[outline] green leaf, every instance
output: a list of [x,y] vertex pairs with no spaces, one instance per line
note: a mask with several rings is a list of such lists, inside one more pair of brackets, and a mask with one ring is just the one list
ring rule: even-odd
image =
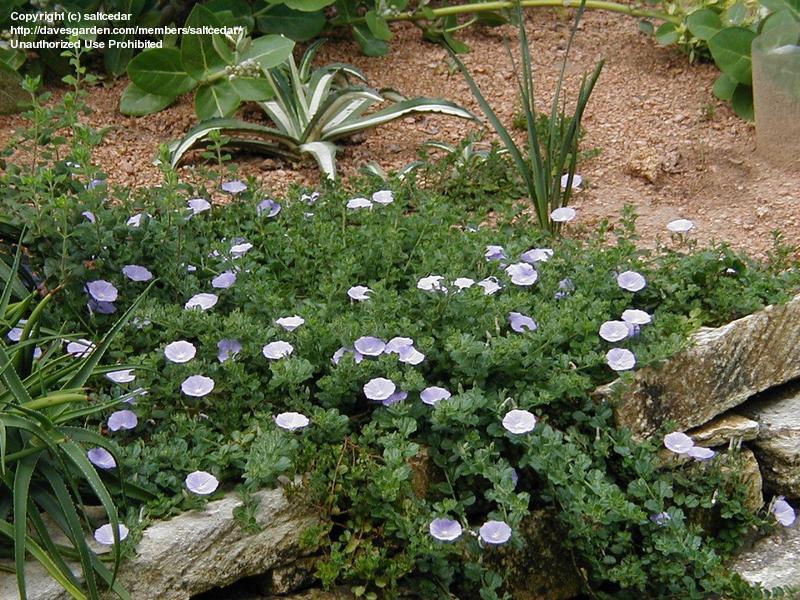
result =
[[242,58],[255,60],[264,69],[271,69],[283,63],[291,54],[294,47],[294,42],[285,36],[277,35],[265,35],[252,41],[250,48],[244,54]]
[[[103,57],[106,71],[116,78],[125,73],[127,65],[132,58],[134,54],[133,48],[126,48],[115,46],[105,50]],[[119,41],[128,40],[123,36],[115,36]]]
[[379,40],[388,41],[391,39],[392,35],[391,31],[386,20],[377,14],[374,10],[370,10],[365,15],[365,21],[370,31],[375,38]]
[[367,26],[362,24],[357,24],[352,26],[353,35],[361,50],[367,56],[382,56],[388,53],[389,48],[386,42],[375,37]]
[[760,3],[771,11],[777,13],[786,10],[794,16],[795,20],[800,21],[800,0],[760,0]]
[[646,35],[653,35],[655,30],[652,22],[646,19],[642,19],[638,21],[639,30]]
[[[224,71],[227,64],[224,58],[216,50],[212,35],[191,35],[183,35],[180,54],[183,67],[190,76],[199,81],[204,81]],[[206,26],[221,27],[222,23],[213,13],[201,4],[196,4],[186,20],[185,27],[201,27]]]
[[37,463],[39,459],[40,452],[24,458],[17,463],[15,473],[13,485],[14,527],[14,551],[15,567],[20,598],[26,598],[25,563],[27,519],[28,497],[31,480]]
[[180,52],[173,48],[152,48],[144,51],[132,59],[128,65],[128,76],[140,89],[153,94],[161,95],[166,92],[175,97],[190,91],[198,83],[183,69]]
[[754,111],[752,87],[748,85],[738,84],[733,94],[731,100],[733,110],[739,117],[750,122],[754,120]]
[[295,41],[308,41],[319,35],[327,25],[325,15],[323,11],[311,12],[298,11],[291,9],[284,5],[278,5],[266,15],[257,17],[257,26],[261,32],[275,34],[282,34]]
[[274,91],[271,86],[268,80],[261,78],[250,78],[238,77],[228,81],[242,101],[262,101],[270,99],[274,95]]
[[709,48],[718,68],[736,82],[750,86],[752,79],[751,44],[756,35],[753,31],[739,27],[732,27],[721,30],[708,41]]
[[30,103],[30,95],[22,89],[21,84],[22,77],[12,68],[4,62],[0,62],[0,114],[8,114],[18,112],[25,109]]
[[175,101],[176,97],[158,95],[149,93],[141,89],[133,83],[130,83],[124,91],[120,99],[120,113],[135,116],[141,116],[157,112],[167,107]]
[[730,101],[732,97],[737,84],[734,80],[724,73],[722,73],[715,82],[712,90],[714,95],[721,100]]
[[238,107],[241,102],[240,98],[231,82],[227,80],[223,80],[210,84],[202,85],[198,88],[195,100],[195,110],[197,115],[200,120],[205,120],[217,117],[226,117],[231,115]]
[[679,36],[676,24],[667,22],[669,23],[663,23],[656,31],[655,36],[658,43],[664,46],[673,44],[677,41]]
[[700,9],[689,14],[686,20],[687,27],[694,37],[704,41],[707,41],[717,33],[723,26],[718,13],[709,9]]
[[[291,9],[299,11],[310,12],[317,11],[334,4],[335,0],[280,0],[280,3],[284,4]],[[275,0],[270,0],[273,4]]]

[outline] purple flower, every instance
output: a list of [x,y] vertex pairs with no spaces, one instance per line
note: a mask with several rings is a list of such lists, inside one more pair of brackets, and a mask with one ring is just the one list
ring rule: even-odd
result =
[[[94,539],[99,543],[105,545],[113,545],[114,543],[113,529],[110,523],[102,526],[95,530],[94,535]],[[118,529],[118,536],[120,541],[124,540],[129,535],[129,529],[124,525],[120,523]]]
[[309,205],[315,204],[318,200],[320,196],[319,192],[316,191],[309,195],[305,193],[301,195],[301,201],[305,202]]
[[368,294],[372,293],[371,289],[365,286],[358,285],[352,287],[348,290],[347,294],[352,300],[361,301],[365,301],[369,299]]
[[444,388],[436,386],[431,386],[424,389],[420,393],[420,397],[423,403],[430,405],[436,405],[440,400],[445,400],[451,397],[451,393]]
[[200,198],[196,198],[188,200],[187,204],[188,208],[192,211],[192,216],[202,213],[211,209],[211,205],[206,199]]
[[672,519],[668,512],[662,512],[660,513],[654,514],[650,516],[650,520],[654,523],[660,526],[666,526],[668,522]]
[[213,288],[220,289],[227,289],[233,286],[237,280],[237,276],[235,272],[228,270],[218,275],[212,279],[211,283]]
[[463,531],[462,527],[458,521],[442,518],[438,518],[431,521],[429,528],[430,535],[437,540],[448,542],[453,541],[460,537]]
[[116,462],[112,454],[104,448],[100,447],[96,447],[87,451],[87,457],[90,462],[96,466],[103,469],[111,469],[116,467]]
[[295,431],[304,428],[309,425],[310,421],[309,418],[302,414],[297,412],[284,412],[279,414],[275,417],[275,421],[278,427],[291,431]]
[[268,359],[273,360],[277,360],[291,355],[294,349],[290,343],[281,340],[267,343],[262,349],[262,354]]
[[691,220],[685,219],[679,219],[671,221],[667,225],[667,229],[671,232],[681,234],[687,233],[694,228],[694,224]]
[[372,196],[372,202],[377,203],[383,205],[388,205],[394,201],[394,196],[392,190],[381,190],[376,192]]
[[121,429],[129,430],[135,428],[139,422],[135,413],[129,410],[120,410],[112,413],[109,417],[107,423],[109,429],[115,432]]
[[636,337],[640,334],[641,330],[640,326],[635,324],[623,321],[625,325],[628,330],[628,337],[632,338]]
[[243,192],[248,189],[246,184],[239,180],[233,180],[221,183],[221,189],[226,192],[235,195]]
[[355,341],[354,346],[356,351],[366,356],[378,356],[384,352],[386,345],[384,341],[379,338],[371,336],[362,336]]
[[530,263],[521,262],[512,264],[506,267],[506,272],[511,278],[511,282],[519,286],[529,286],[534,284],[538,278],[538,273]]
[[652,316],[644,311],[636,309],[627,309],[622,313],[621,317],[624,322],[636,325],[645,325],[652,322]]
[[782,525],[788,527],[794,523],[796,516],[794,509],[788,504],[782,496],[779,496],[773,504],[771,510],[777,521]]
[[373,205],[371,201],[365,198],[361,197],[357,197],[349,200],[346,205],[346,208],[353,210],[361,209],[366,208],[372,208]]
[[271,199],[265,199],[257,205],[256,210],[257,216],[265,215],[269,218],[273,218],[279,214],[281,210],[281,205],[277,202]]
[[510,312],[508,315],[508,320],[513,331],[521,333],[528,331],[534,331],[538,328],[536,322],[530,317],[518,312]]
[[113,284],[104,280],[95,280],[86,284],[86,288],[90,296],[99,302],[113,302],[117,300],[118,296],[118,291]]
[[514,409],[505,414],[502,422],[503,427],[512,434],[522,434],[530,432],[535,428],[536,422],[535,416],[527,410]]
[[[576,190],[580,189],[582,186],[583,180],[582,176],[578,174],[574,174],[572,180],[571,189]],[[569,175],[568,173],[561,176],[561,186],[562,190],[565,190],[569,181]]]
[[568,207],[562,207],[554,210],[550,213],[550,217],[553,222],[564,223],[571,221],[576,217],[576,212],[574,208]]
[[439,275],[432,275],[425,277],[421,278],[417,283],[417,288],[426,291],[438,291],[443,289],[442,283],[443,277]]
[[485,252],[484,256],[487,261],[499,261],[507,259],[504,250],[502,246],[494,245],[488,245]]
[[602,324],[599,330],[599,334],[601,338],[609,342],[617,342],[628,337],[629,333],[628,325],[623,321],[611,320],[613,321],[607,321]]
[[405,346],[400,348],[399,353],[399,361],[410,365],[415,366],[424,361],[425,355],[412,346]]
[[201,375],[194,375],[188,377],[182,382],[181,387],[182,392],[188,396],[195,397],[202,397],[207,395],[214,389],[215,383],[212,378]]
[[19,342],[24,329],[24,325],[28,322],[24,319],[19,321],[15,327],[10,330],[7,334],[7,338],[11,341],[15,342]]
[[174,363],[185,363],[193,359],[196,354],[196,349],[194,345],[187,341],[182,340],[173,342],[167,345],[164,350],[165,357],[170,361]]
[[372,379],[363,386],[363,392],[368,399],[376,401],[384,401],[394,394],[396,390],[395,384],[389,379],[380,377]]
[[253,248],[253,244],[245,241],[241,241],[232,245],[230,249],[230,253],[232,258],[236,259],[241,257]]
[[502,521],[490,520],[483,524],[479,530],[480,539],[485,543],[493,545],[500,545],[506,543],[510,538],[512,534],[511,526]]
[[501,289],[501,286],[496,278],[492,276],[490,276],[478,282],[477,285],[483,288],[484,292],[484,295],[492,295]]
[[663,442],[665,447],[669,450],[677,454],[687,454],[694,446],[694,442],[691,437],[681,432],[673,432],[664,436]]
[[403,348],[413,346],[414,340],[410,338],[406,337],[402,337],[396,336],[390,340],[385,346],[384,353],[389,354],[393,353],[400,354]]
[[137,282],[145,282],[151,280],[153,277],[152,273],[145,267],[137,265],[126,265],[122,270],[122,272],[129,280]]
[[289,317],[283,317],[276,319],[275,323],[282,327],[285,330],[289,332],[293,331],[305,323],[305,321],[301,316],[296,315]]
[[87,304],[87,308],[91,314],[102,314],[106,315],[116,313],[116,306],[111,302],[103,302],[90,298]]
[[473,279],[466,277],[459,277],[452,282],[459,291],[472,287],[476,283]]
[[120,384],[133,382],[137,378],[133,373],[133,369],[126,369],[122,370],[110,372],[105,375],[107,379],[111,380],[112,382]]
[[548,261],[554,254],[554,250],[547,248],[534,248],[527,251],[520,256],[521,260],[528,263],[534,264]]
[[140,227],[143,220],[148,218],[151,216],[146,213],[137,213],[132,216],[127,220],[126,224],[131,227],[136,228]]
[[393,393],[390,397],[382,401],[383,406],[390,406],[406,400],[408,396],[408,392],[399,390]]
[[716,453],[712,450],[704,447],[695,446],[690,448],[687,454],[691,457],[699,461],[708,460],[714,457]]
[[211,474],[205,471],[194,471],[185,477],[185,484],[188,490],[195,494],[204,496],[209,495],[214,493],[218,487],[219,483],[218,479]]
[[559,290],[554,296],[556,300],[562,299],[566,297],[575,291],[575,287],[573,283],[570,278],[565,278],[559,282]]
[[185,304],[185,309],[193,309],[198,308],[204,311],[213,307],[218,301],[218,295],[211,293],[198,293],[188,300]]
[[606,360],[609,367],[615,371],[622,371],[631,369],[635,366],[636,362],[634,354],[630,350],[619,348],[613,348],[606,353]]
[[95,345],[91,341],[84,339],[79,339],[79,340],[67,343],[66,352],[71,355],[78,358],[82,358],[86,356],[95,349]]
[[642,289],[646,286],[646,280],[642,275],[634,271],[626,271],[617,275],[617,282],[619,287],[627,291],[634,292],[640,291]]
[[223,363],[230,359],[234,359],[242,350],[242,345],[237,339],[223,339],[218,342],[218,355],[217,357],[220,363]]
[[88,221],[93,224],[96,222],[96,218],[93,212],[86,210],[81,213],[82,216]]

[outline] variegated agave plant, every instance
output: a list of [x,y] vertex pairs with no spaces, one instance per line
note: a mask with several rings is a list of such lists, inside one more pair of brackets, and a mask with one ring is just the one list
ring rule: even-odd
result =
[[[218,131],[230,140],[229,144],[297,161],[307,154],[313,156],[327,176],[333,180],[336,173],[335,156],[338,149],[335,141],[414,113],[439,113],[466,119],[476,119],[474,115],[463,107],[446,100],[421,97],[406,99],[393,90],[375,90],[363,85],[353,85],[351,79],[366,83],[366,76],[354,66],[345,64],[331,64],[312,70],[313,59],[322,39],[308,48],[298,66],[292,56],[280,67],[263,71],[275,94],[270,100],[258,102],[275,126],[267,126],[230,118],[215,118],[201,122],[170,147],[172,165],[176,166],[190,149],[206,143],[211,132]],[[392,102],[388,107],[366,114],[369,107],[385,101]]]

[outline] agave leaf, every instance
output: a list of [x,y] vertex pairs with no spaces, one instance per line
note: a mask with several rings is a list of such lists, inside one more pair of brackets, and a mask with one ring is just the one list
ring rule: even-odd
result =
[[338,147],[335,144],[328,142],[318,141],[300,145],[299,148],[301,152],[309,153],[313,155],[322,170],[327,176],[331,180],[335,179],[335,155]]
[[329,73],[321,73],[319,79],[312,79],[309,88],[311,95],[309,103],[309,111],[312,116],[317,113],[323,100],[329,92],[332,83],[336,74],[328,72]]
[[355,111],[362,107],[361,103],[353,107],[354,101],[359,100],[374,103],[384,100],[377,92],[369,88],[359,86],[337,90],[328,95],[318,110],[313,116],[302,136],[302,142],[311,142],[323,139],[330,139],[325,131],[326,125],[342,111],[352,106]]
[[286,133],[298,139],[301,134],[301,131],[294,131],[294,124],[289,116],[277,101],[267,101],[258,103],[277,127],[281,128]]
[[26,598],[25,563],[25,557],[27,544],[25,544],[27,525],[28,494],[31,481],[40,453],[27,456],[16,464],[13,488],[14,522],[14,550],[15,568],[20,598]]
[[475,116],[466,109],[452,102],[444,100],[419,97],[398,103],[354,121],[345,123],[325,131],[325,139],[333,139],[380,125],[413,113],[422,112],[433,112],[466,119],[477,120]]
[[358,118],[375,102],[371,97],[361,97],[353,100],[345,106],[331,119],[327,123],[323,128],[322,135],[326,136],[328,130],[335,127]]
[[299,71],[301,80],[306,81],[309,77],[314,59],[319,49],[327,40],[323,38],[320,38],[308,46],[301,59],[299,66]]

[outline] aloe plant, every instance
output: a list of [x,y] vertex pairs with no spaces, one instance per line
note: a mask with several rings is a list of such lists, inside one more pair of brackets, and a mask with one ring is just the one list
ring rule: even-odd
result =
[[[336,172],[335,158],[338,140],[414,113],[438,113],[466,119],[475,119],[474,115],[464,108],[447,100],[421,97],[406,99],[393,90],[375,90],[363,85],[352,84],[351,79],[366,83],[366,76],[354,66],[345,64],[331,64],[312,70],[312,62],[321,41],[309,47],[298,65],[292,56],[280,67],[262,70],[274,93],[273,98],[258,103],[273,123],[269,126],[227,118],[216,118],[201,122],[170,147],[172,163],[175,167],[189,150],[208,141],[210,132],[218,131],[230,140],[229,144],[282,157],[297,162],[305,155],[312,155],[328,178],[334,179]],[[387,107],[367,115],[368,108],[385,101],[392,103]]]
[[[96,432],[70,424],[124,401],[125,396],[109,402],[92,404],[85,386],[92,376],[121,368],[97,366],[113,339],[140,303],[141,296],[87,356],[76,360],[63,356],[58,350],[64,337],[60,332],[46,331],[40,327],[41,318],[55,291],[35,303],[37,292],[30,292],[20,298],[16,276],[22,253],[18,248],[11,269],[0,274],[3,290],[0,296],[0,487],[5,488],[0,500],[0,537],[12,542],[19,597],[28,598],[24,565],[27,556],[33,557],[74,599],[99,599],[101,580],[121,598],[130,597],[115,579],[120,560],[118,512],[109,489],[133,489],[121,477],[105,474],[101,477],[87,458],[85,445],[103,447],[114,453],[107,439]],[[83,507],[83,494],[88,493],[99,501],[105,511],[114,533],[113,566],[109,569],[86,542],[87,517]],[[56,543],[43,515],[67,538],[68,545]],[[7,344],[7,335],[26,316],[17,343]],[[79,581],[66,561],[78,561],[84,582]],[[46,348],[38,359],[33,358],[37,345]],[[138,489],[140,497],[147,498],[148,494]]]

